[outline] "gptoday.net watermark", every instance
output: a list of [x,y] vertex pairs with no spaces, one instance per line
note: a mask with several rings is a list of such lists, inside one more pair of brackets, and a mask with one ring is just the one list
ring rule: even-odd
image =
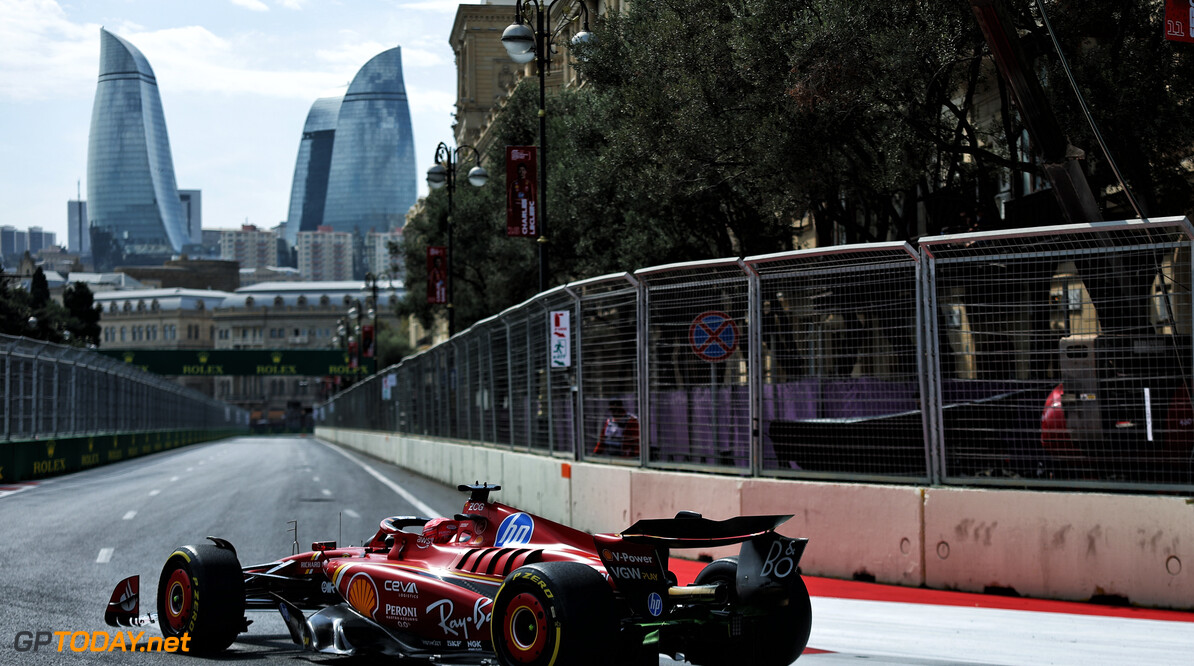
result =
[[104,631],[46,631],[18,631],[14,639],[13,648],[19,652],[36,652],[43,647],[48,651],[66,652],[189,652],[190,635],[185,633],[180,637],[171,637],[151,636],[145,639],[145,632],[121,631],[112,632]]

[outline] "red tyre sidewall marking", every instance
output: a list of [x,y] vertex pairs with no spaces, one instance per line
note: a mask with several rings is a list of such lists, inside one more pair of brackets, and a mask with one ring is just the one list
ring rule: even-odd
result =
[[[512,657],[523,663],[531,663],[543,652],[547,639],[547,629],[546,612],[542,605],[534,595],[523,592],[514,597],[507,606],[503,630]],[[534,641],[528,646],[524,648],[516,639],[514,633],[514,620],[521,610],[529,612],[535,617],[535,634]]]
[[[179,568],[172,573],[167,583],[166,590],[166,602],[167,619],[171,628],[175,630],[181,630],[190,612],[192,600],[192,591],[190,577],[184,569]],[[181,589],[182,597],[178,613],[174,613],[172,599],[176,587]]]

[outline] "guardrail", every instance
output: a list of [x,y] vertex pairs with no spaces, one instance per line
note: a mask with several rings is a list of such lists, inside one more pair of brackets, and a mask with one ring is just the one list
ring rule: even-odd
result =
[[317,422],[331,427],[382,430],[508,447],[554,456],[665,469],[687,469],[748,476],[1027,487],[1190,491],[1194,486],[1194,409],[1191,405],[1194,315],[1191,298],[1194,227],[1181,217],[921,238],[918,249],[901,242],[837,247],[655,267],[567,284],[510,309],[341,393],[316,409]]
[[0,473],[0,481],[15,481],[68,472],[163,449],[244,432],[249,424],[247,412],[93,351],[0,334]]

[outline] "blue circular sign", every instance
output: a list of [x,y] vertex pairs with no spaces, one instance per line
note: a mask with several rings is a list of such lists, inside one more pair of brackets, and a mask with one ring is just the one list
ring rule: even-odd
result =
[[528,513],[517,513],[506,517],[499,526],[494,546],[501,547],[515,546],[529,543],[533,536],[534,530],[534,520]]
[[738,326],[730,316],[720,311],[707,311],[697,316],[690,327],[689,336],[690,345],[696,355],[706,361],[715,362],[723,361],[736,350],[739,338]]
[[662,613],[663,607],[662,597],[656,592],[651,592],[648,597],[648,610],[652,616],[658,617]]

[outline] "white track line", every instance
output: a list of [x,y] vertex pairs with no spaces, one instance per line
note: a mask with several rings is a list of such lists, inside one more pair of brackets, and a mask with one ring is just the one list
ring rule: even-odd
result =
[[319,439],[315,439],[318,442],[342,455],[359,466],[372,476],[385,485],[414,507],[425,516],[433,517],[441,514],[436,511],[409,492],[394,482],[384,476],[374,468],[341,448],[330,444]]
[[154,496],[160,494],[161,490],[159,489],[154,489],[149,492],[149,496],[153,497]]
[[344,509],[343,513],[351,518],[356,519],[360,519],[360,514],[352,509]]
[[99,552],[95,563],[108,563],[111,559],[114,553],[114,548],[108,547],[110,548],[102,548]]
[[122,520],[129,520],[133,519],[136,515],[138,511],[130,510],[123,516]]

